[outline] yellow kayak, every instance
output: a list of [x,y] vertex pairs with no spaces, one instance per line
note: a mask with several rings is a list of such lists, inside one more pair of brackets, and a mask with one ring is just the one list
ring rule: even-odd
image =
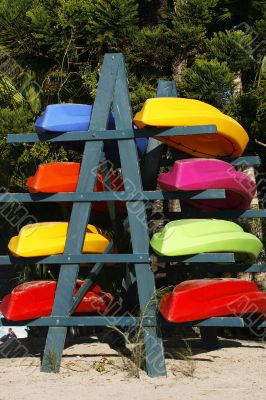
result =
[[[65,245],[68,226],[68,222],[45,222],[41,223],[37,223],[24,226],[20,231],[18,236],[13,236],[9,242],[8,247],[12,254],[19,257],[30,257],[54,255],[63,253]],[[109,244],[109,240],[102,234],[101,230],[92,225],[88,224],[83,249],[83,253],[103,253]]]
[[224,114],[216,108],[208,104],[198,100],[179,98],[154,98],[146,100],[140,112],[135,115],[134,122],[139,129],[144,128],[146,125],[158,127],[190,126],[205,125],[213,124],[217,126],[217,134],[210,134],[163,137],[156,137],[156,139],[166,143],[170,146],[197,157],[209,158],[210,157],[225,157],[223,156],[237,157],[243,154],[249,140],[248,135],[244,129],[236,120]]

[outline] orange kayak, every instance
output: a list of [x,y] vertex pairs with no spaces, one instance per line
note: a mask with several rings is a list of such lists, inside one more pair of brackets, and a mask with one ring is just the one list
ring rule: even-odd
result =
[[[80,169],[80,163],[72,162],[55,162],[53,163],[41,164],[38,168],[34,176],[29,177],[26,182],[29,192],[34,193],[46,193],[69,192],[76,192]],[[114,172],[110,172],[109,178],[110,186],[108,188],[108,183],[103,177],[99,171],[97,178],[97,181],[93,192],[103,192],[107,189],[110,191],[124,191],[123,181],[121,177],[114,174]],[[107,213],[108,210],[106,202],[96,202],[93,204],[92,211],[100,213]],[[123,202],[117,202],[117,211],[120,213],[125,213],[126,208]]]

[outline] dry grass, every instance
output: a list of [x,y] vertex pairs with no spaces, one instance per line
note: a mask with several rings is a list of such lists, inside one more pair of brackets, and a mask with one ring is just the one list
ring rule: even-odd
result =
[[179,372],[180,373],[185,376],[193,378],[195,375],[196,370],[197,366],[196,361],[192,358],[193,354],[192,350],[188,343],[186,343],[186,347],[180,351],[176,353],[179,358],[180,358],[180,362],[179,365],[171,367],[171,372],[176,376]]

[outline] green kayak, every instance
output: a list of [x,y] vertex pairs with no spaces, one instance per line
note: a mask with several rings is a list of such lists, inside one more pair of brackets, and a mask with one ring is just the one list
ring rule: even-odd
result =
[[240,226],[234,223],[229,221],[210,219],[183,219],[168,223],[161,232],[154,234],[151,240],[151,245],[153,249],[157,254],[165,256],[180,256],[200,253],[219,252],[231,252],[236,253],[236,258],[242,260],[248,257],[251,260],[258,256],[263,246],[262,242],[254,235],[244,232]]

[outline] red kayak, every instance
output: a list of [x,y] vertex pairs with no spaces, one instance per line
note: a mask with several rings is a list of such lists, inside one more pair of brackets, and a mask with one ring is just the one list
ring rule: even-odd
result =
[[[34,176],[28,178],[26,184],[30,193],[39,193],[75,192],[76,190],[80,169],[80,163],[70,162],[53,162],[55,163],[42,164],[39,166]],[[110,184],[110,188],[108,188],[108,183],[103,178],[102,174],[98,172],[97,181],[94,190],[96,192],[102,192],[107,189],[111,191],[124,191],[123,181],[121,177],[114,174],[114,172],[110,172],[109,178]],[[108,209],[105,202],[95,202],[93,205],[92,210],[99,213],[107,213]],[[125,213],[126,208],[123,202],[117,202],[117,211],[120,213]]]
[[179,323],[199,320],[213,317],[237,315],[242,316],[248,314],[262,314],[266,319],[266,292],[260,292],[258,286],[252,282],[236,279],[202,279],[200,280],[191,280],[183,282],[175,287],[173,292],[165,294],[162,299],[160,307],[160,312],[165,319],[171,322],[175,322]]
[[[0,306],[0,309],[5,319],[15,321],[33,319],[51,315],[57,283],[54,281],[33,281],[24,283],[16,287],[10,294],[5,296]],[[76,309],[74,314],[103,313],[113,299],[111,294],[103,292],[99,285],[93,285],[84,297]],[[75,294],[84,282],[80,280],[77,280],[76,287],[74,292]]]

